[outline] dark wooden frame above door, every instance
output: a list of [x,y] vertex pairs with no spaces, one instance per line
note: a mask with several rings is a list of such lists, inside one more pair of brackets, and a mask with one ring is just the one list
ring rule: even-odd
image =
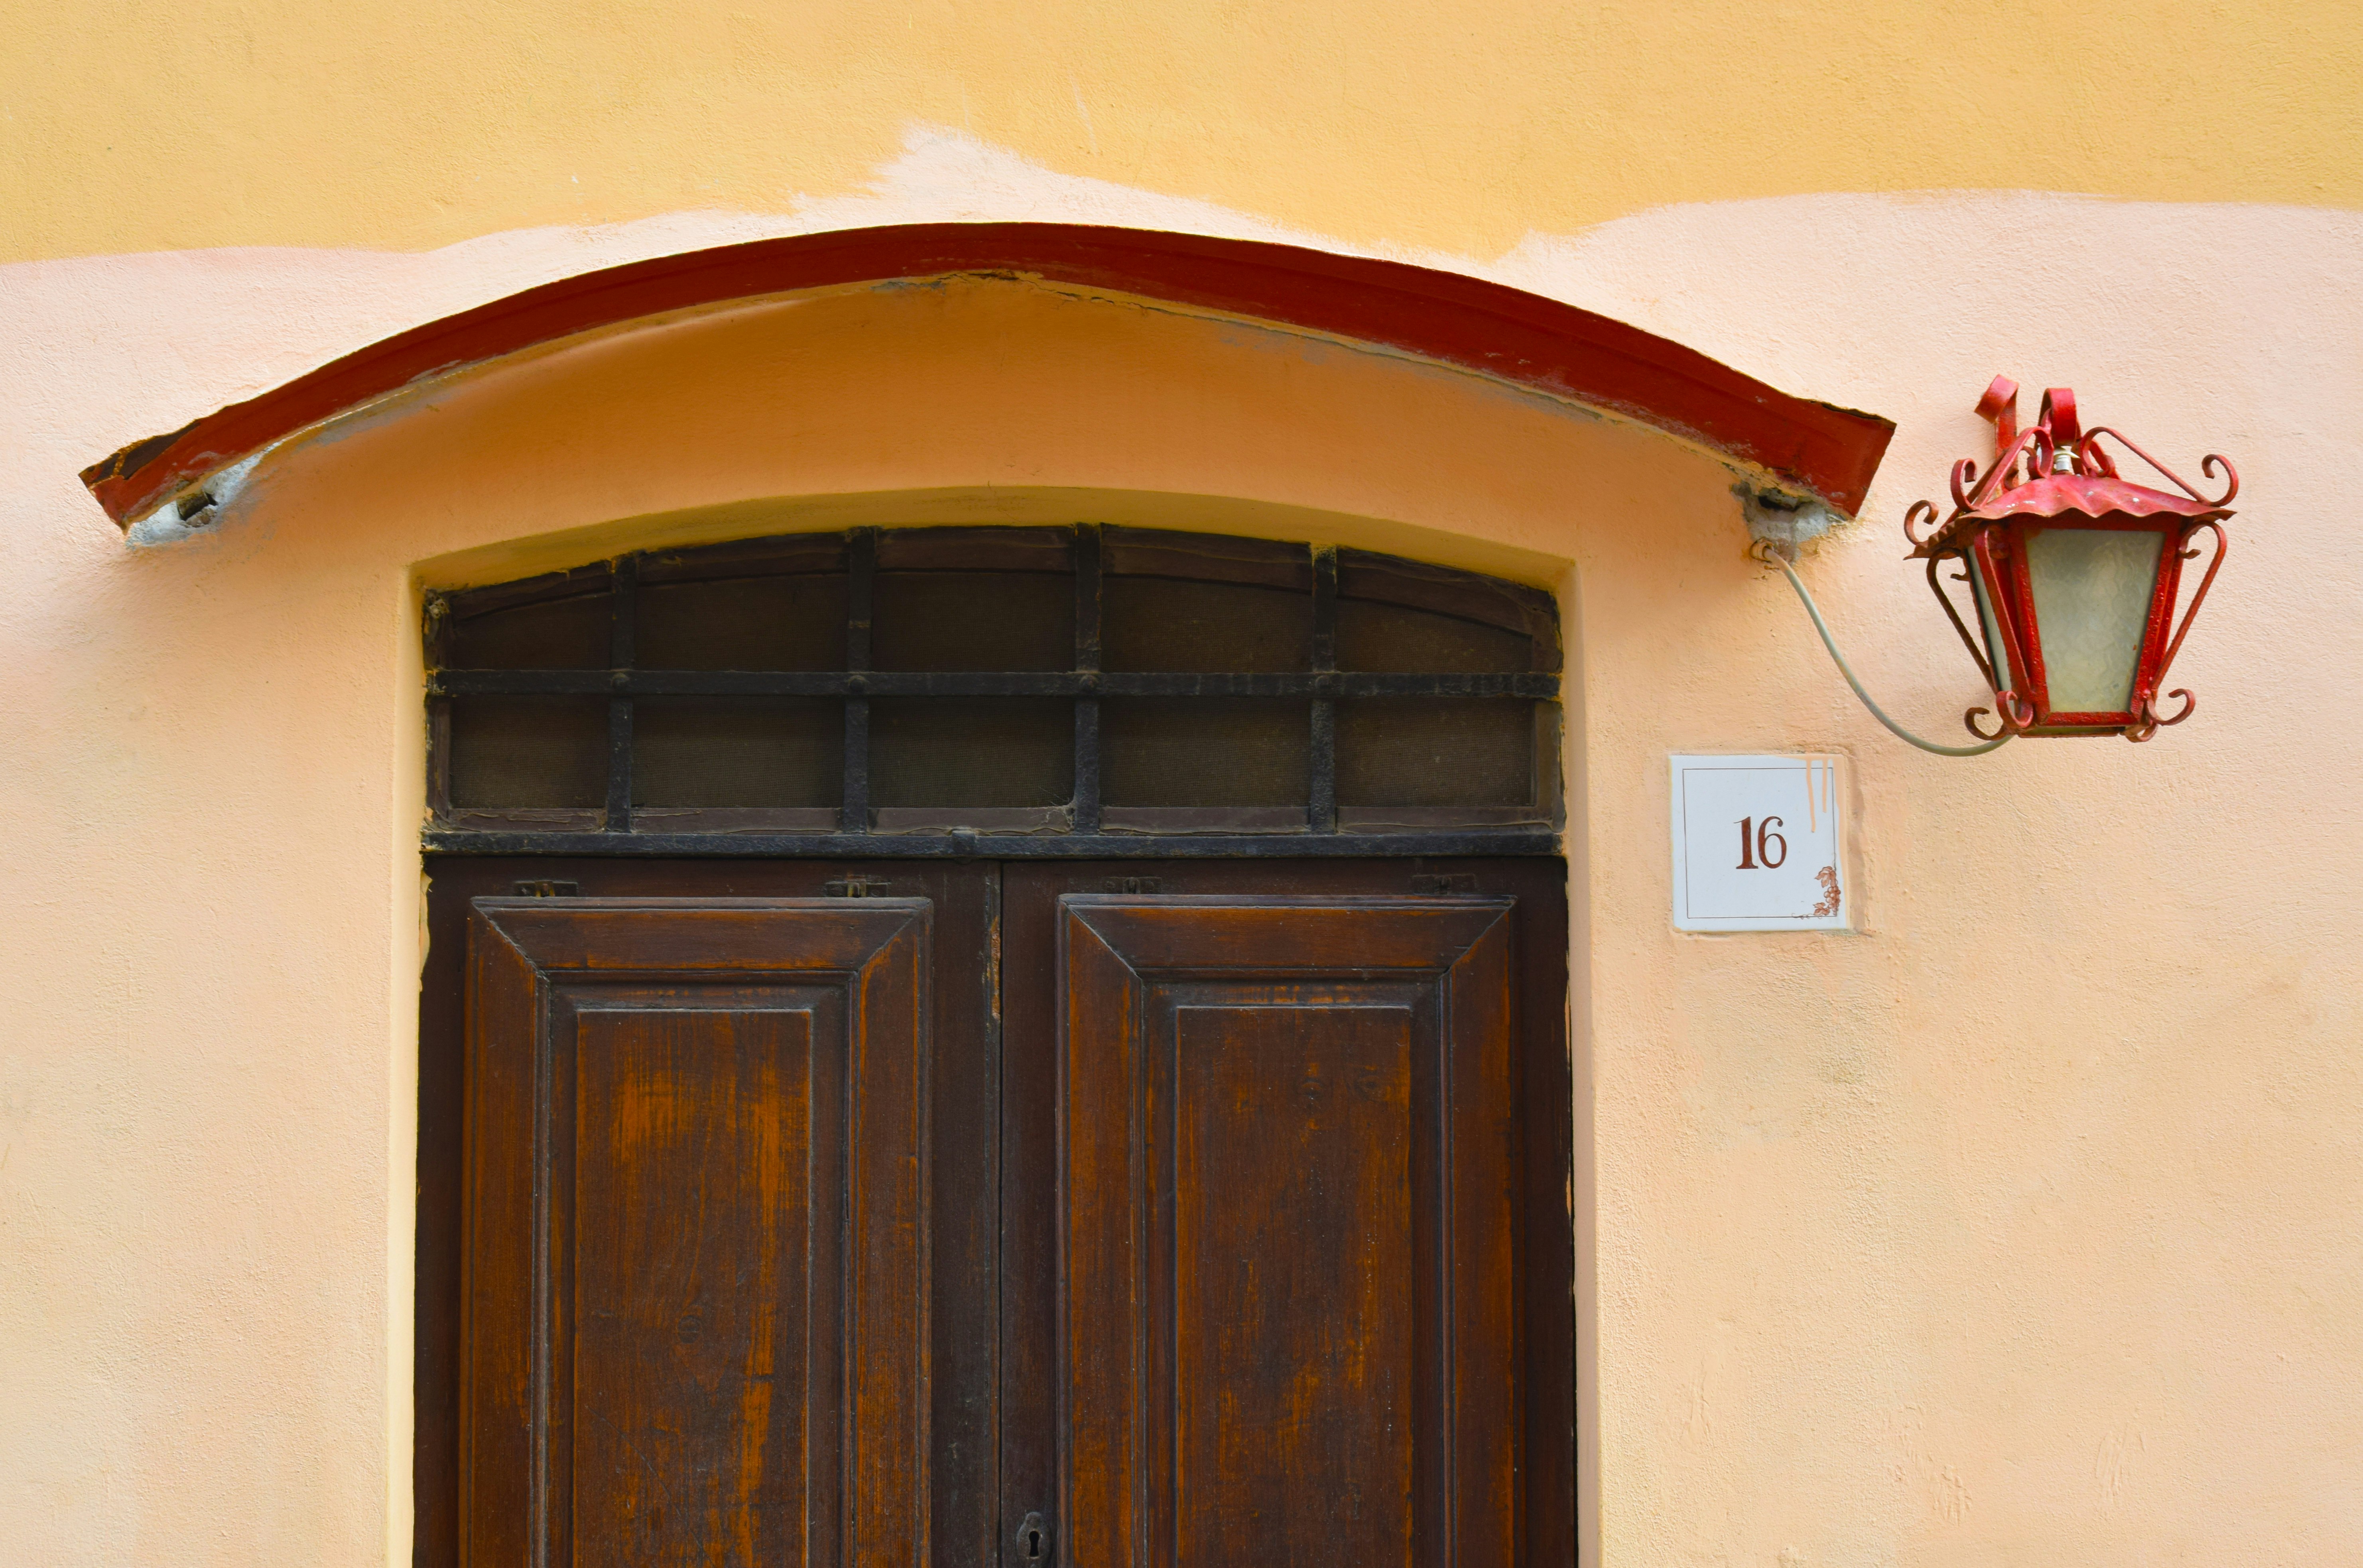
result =
[[[635,856],[1148,858],[1553,854],[1559,849],[1561,655],[1555,600],[1537,588],[1410,560],[1326,546],[1082,525],[1069,527],[859,529],[655,552],[427,598],[429,849],[446,853]],[[955,737],[952,713],[999,726]],[[951,778],[914,763],[959,754]]]

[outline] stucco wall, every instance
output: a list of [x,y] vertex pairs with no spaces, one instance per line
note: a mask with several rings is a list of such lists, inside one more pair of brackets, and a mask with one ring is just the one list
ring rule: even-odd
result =
[[[1595,1536],[1609,1564],[2337,1563],[2363,1558],[2362,989],[2358,745],[2339,717],[2363,668],[2346,480],[2363,457],[2363,220],[2351,214],[2353,21],[2301,6],[2214,47],[2212,20],[2127,16],[2120,30],[2190,113],[2114,121],[2071,94],[2065,133],[1947,152],[1990,128],[1933,83],[2057,84],[2067,52],[1914,35],[1918,89],[1787,94],[1747,121],[1669,63],[1726,41],[1630,25],[1590,100],[1514,28],[1447,50],[1439,93],[1399,92],[1417,37],[1391,22],[1280,41],[1378,59],[1270,85],[1239,64],[1184,90],[1106,33],[1040,15],[1033,56],[962,32],[878,58],[953,60],[931,93],[968,93],[978,136],[932,130],[902,67],[755,110],[662,88],[727,75],[697,28],[616,102],[456,68],[452,102],[501,102],[535,154],[484,158],[464,115],[370,131],[434,50],[414,30],[359,29],[390,82],[340,86],[359,117],[332,134],[256,94],[217,105],[164,155],[149,140],[164,59],[74,50],[11,103],[21,262],[0,270],[0,791],[9,977],[0,1009],[0,1559],[45,1563],[362,1563],[406,1558],[409,1085],[417,958],[416,582],[520,570],[643,539],[900,517],[1093,514],[1367,543],[1553,583],[1569,596],[1578,875],[1586,1412]],[[1670,439],[1387,355],[1019,285],[826,298],[614,338],[469,379],[286,455],[219,527],[183,546],[128,551],[72,477],[100,454],[426,317],[602,262],[762,233],[942,217],[1071,218],[1383,248],[1514,282],[1658,330],[1791,391],[1882,412],[1901,427],[1869,507],[1803,568],[1876,695],[1931,734],[1951,733],[1975,679],[1903,554],[1894,519],[1986,435],[1966,406],[1993,372],[2058,383],[2172,463],[2223,449],[2247,476],[2230,563],[2177,671],[2202,707],[2152,744],[2036,742],[1952,763],[1902,747],[1854,706],[1781,582],[1747,562],[1728,473]],[[1861,830],[1855,935],[1681,938],[1668,929],[1664,753],[1726,749],[1845,753]],[[216,92],[239,33],[191,9],[161,29]],[[1796,193],[2034,183],[2177,198],[2146,203],[2023,193]],[[1784,44],[1737,28],[1738,54],[1775,95]],[[258,72],[299,26],[246,19]],[[560,153],[581,152],[593,195],[558,206]],[[731,115],[768,132],[702,151],[701,132]],[[1625,113],[1655,83],[1689,121]],[[424,245],[439,251],[150,247]]]
[[2362,204],[2363,15],[2336,0],[2232,6],[2180,0],[1896,5],[1878,0],[1472,0],[1446,9],[1419,0],[791,0],[754,6],[691,0],[354,0],[331,8],[297,0],[89,0],[69,6],[13,0],[0,67],[0,259],[250,244],[427,248],[527,226],[629,221],[693,208],[771,213],[863,193],[915,125],[1009,149],[1046,170],[1223,204],[1346,241],[1494,255],[1530,232],[1562,233],[1662,204],[1839,191],[2041,188],[2145,199]]

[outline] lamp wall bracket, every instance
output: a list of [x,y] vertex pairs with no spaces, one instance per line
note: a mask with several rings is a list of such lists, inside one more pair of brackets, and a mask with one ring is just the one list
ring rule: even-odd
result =
[[1785,561],[1794,562],[1803,545],[1830,532],[1847,518],[1814,496],[1742,481],[1733,486],[1733,493],[1738,498],[1749,535],[1751,553],[1767,549]]

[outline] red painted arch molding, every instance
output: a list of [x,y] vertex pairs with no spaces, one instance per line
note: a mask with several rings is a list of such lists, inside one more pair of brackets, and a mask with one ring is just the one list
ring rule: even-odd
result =
[[172,433],[133,443],[81,474],[108,515],[124,525],[219,469],[306,427],[425,377],[628,320],[738,299],[828,286],[966,273],[1016,273],[1211,309],[1386,346],[1567,397],[1662,428],[1760,468],[1849,513],[1857,512],[1894,428],[1889,420],[1784,394],[1686,348],[1598,315],[1497,283],[1410,265],[1278,245],[1157,231],[1050,224],[946,224],[891,226],[783,237],[658,258],[544,284],[377,342],[247,402],[229,405]]

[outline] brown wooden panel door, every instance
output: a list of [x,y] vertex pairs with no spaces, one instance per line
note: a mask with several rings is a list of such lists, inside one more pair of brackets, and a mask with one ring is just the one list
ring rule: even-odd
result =
[[467,1236],[462,1336],[462,1560],[489,1568],[651,1568],[672,1564],[912,1564],[925,1560],[927,1535],[926,1129],[930,903],[927,900],[522,899],[475,899],[469,928]]
[[1058,1373],[1063,1561],[1080,1568],[1326,1562],[1503,1568],[1519,1560],[1522,1403],[1518,1311],[1517,1009],[1510,898],[1133,897],[1070,895],[1059,899]]

